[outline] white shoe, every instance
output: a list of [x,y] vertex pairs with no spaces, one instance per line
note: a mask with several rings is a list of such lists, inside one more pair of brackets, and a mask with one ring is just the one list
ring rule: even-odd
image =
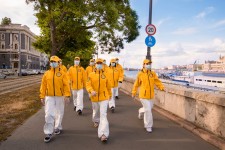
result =
[[138,119],[142,120],[143,118],[143,113],[139,113],[138,115]]
[[150,133],[152,132],[152,128],[146,128],[146,131]]

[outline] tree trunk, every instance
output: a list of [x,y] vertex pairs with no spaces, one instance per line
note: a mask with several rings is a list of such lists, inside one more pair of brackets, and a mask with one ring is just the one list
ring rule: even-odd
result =
[[57,53],[57,49],[56,34],[56,26],[54,20],[51,20],[50,23],[51,41],[52,46],[50,47],[52,47],[51,52],[51,56],[58,54]]

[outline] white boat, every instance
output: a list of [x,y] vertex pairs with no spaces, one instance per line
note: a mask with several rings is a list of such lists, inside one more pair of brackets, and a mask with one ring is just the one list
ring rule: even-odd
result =
[[194,84],[201,85],[216,87],[223,88],[225,89],[225,74],[224,74],[220,76],[219,75],[215,76],[208,76],[204,75],[194,76]]

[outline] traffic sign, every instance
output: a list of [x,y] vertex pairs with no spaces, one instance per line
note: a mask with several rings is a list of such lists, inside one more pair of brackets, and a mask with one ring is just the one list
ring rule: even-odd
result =
[[147,34],[150,35],[154,35],[156,32],[156,27],[152,24],[148,24],[145,29]]
[[156,39],[152,36],[147,36],[145,40],[145,45],[146,43],[147,47],[153,47],[155,45],[156,41]]

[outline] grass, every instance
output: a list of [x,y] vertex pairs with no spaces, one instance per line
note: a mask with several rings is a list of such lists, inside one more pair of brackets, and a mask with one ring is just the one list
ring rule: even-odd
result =
[[0,142],[6,140],[8,136],[10,136],[12,132],[28,118],[34,114],[42,107],[41,103],[39,99],[39,91],[40,85],[35,85],[29,87],[18,90],[11,93],[3,94],[0,97],[1,97],[0,102]]

